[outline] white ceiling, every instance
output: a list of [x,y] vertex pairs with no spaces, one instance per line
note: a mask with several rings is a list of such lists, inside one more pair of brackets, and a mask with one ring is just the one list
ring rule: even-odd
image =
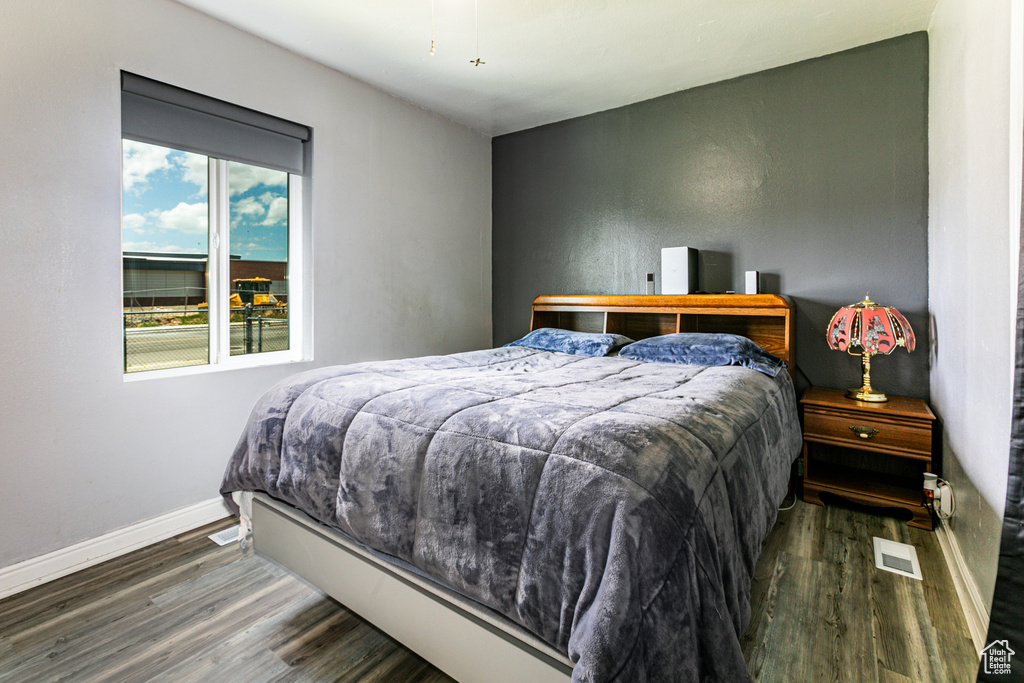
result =
[[483,133],[498,135],[615,107],[925,29],[937,0],[476,0],[479,4],[479,56],[486,64],[475,68],[474,0],[433,0],[436,56],[430,56],[431,0],[178,0],[187,5]]

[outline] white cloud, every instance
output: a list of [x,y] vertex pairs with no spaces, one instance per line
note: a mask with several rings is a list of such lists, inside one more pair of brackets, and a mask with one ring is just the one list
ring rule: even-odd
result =
[[205,195],[208,182],[208,157],[203,155],[186,152],[182,152],[182,157],[177,161],[183,172],[183,181],[197,185],[200,189],[200,195]]
[[123,140],[123,148],[122,177],[124,191],[142,191],[148,182],[148,176],[155,172],[171,168],[171,163],[168,157],[173,150],[166,148],[130,140]]
[[245,192],[260,184],[270,187],[287,187],[287,173],[285,172],[236,162],[232,162],[229,167],[229,176],[230,194],[234,196]]
[[145,190],[153,173],[175,169],[180,171],[182,180],[198,187],[200,196],[205,196],[208,182],[208,157],[202,155],[130,140],[123,140],[122,180],[124,191],[138,193]]
[[[137,251],[181,252],[204,251],[208,230],[208,206],[205,202],[193,204],[182,202],[171,210],[155,210],[142,214],[136,213],[126,214],[121,218],[124,231],[132,230],[135,238],[172,239],[181,242],[183,235],[190,236],[183,241],[190,242],[195,241],[196,247],[165,246],[149,241],[124,242],[123,249]],[[177,237],[166,233],[177,233]]]
[[263,217],[266,212],[266,207],[254,198],[244,198],[240,200],[232,202],[232,207],[231,211],[232,217],[231,224],[233,228],[238,226],[244,217],[248,217],[255,221],[257,221]]
[[136,230],[143,228],[147,222],[146,216],[136,213],[122,215],[122,228]]
[[208,206],[205,202],[193,204],[181,202],[175,208],[164,211],[154,211],[147,215],[153,218],[153,223],[158,227],[165,230],[171,230],[191,234],[207,234],[208,222]]
[[287,220],[288,210],[288,203],[286,197],[276,197],[270,204],[265,218],[261,224],[264,225],[276,225],[281,224]]
[[235,226],[239,223],[242,217],[248,216],[255,220],[263,217],[267,208],[256,199],[252,198],[244,198],[232,203],[232,225]]

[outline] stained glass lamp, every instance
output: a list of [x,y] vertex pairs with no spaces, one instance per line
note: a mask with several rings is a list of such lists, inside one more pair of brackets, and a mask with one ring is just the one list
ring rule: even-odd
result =
[[861,302],[842,307],[832,318],[827,331],[827,341],[830,348],[862,356],[862,387],[849,390],[846,394],[847,398],[870,402],[883,402],[888,400],[887,395],[872,388],[870,378],[870,367],[871,357],[878,354],[888,354],[901,346],[909,352],[915,349],[915,339],[913,331],[907,319],[893,307],[879,306],[867,297]]

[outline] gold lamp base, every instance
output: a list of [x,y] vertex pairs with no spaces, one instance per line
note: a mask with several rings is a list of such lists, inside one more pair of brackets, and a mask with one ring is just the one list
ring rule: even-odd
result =
[[867,402],[884,402],[888,401],[888,397],[884,393],[872,390],[870,387],[861,387],[848,390],[845,394],[846,398]]
[[870,374],[870,361],[873,354],[868,351],[861,353],[862,363],[862,386],[859,388],[851,389],[844,394],[848,398],[865,402],[885,402],[889,400],[884,393],[874,390],[871,385]]

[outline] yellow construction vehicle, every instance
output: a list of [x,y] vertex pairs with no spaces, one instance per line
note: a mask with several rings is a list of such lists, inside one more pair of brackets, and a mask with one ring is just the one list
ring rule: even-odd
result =
[[[257,277],[253,278],[240,278],[232,281],[235,291],[230,295],[229,302],[230,308],[242,308],[247,304],[251,304],[255,307],[267,307],[272,306],[280,308],[287,307],[286,303],[277,300],[270,290],[271,280],[264,278]],[[199,308],[207,308],[208,304],[204,302],[198,305]]]

